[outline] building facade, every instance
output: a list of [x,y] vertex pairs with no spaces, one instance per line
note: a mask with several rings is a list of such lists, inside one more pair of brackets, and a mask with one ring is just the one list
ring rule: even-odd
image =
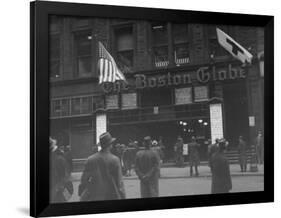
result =
[[[194,134],[201,145],[201,155],[203,159],[207,157],[207,145],[216,138],[225,137],[230,143],[230,147],[236,147],[238,136],[243,135],[248,143],[252,143],[258,130],[263,130],[263,101],[264,97],[261,61],[258,57],[264,50],[264,37],[262,28],[252,27],[195,24],[112,19],[60,17],[51,17],[49,44],[50,54],[50,135],[57,139],[59,145],[71,145],[74,159],[84,159],[91,154],[92,145],[96,144],[97,132],[97,113],[101,108],[106,115],[106,127],[121,143],[128,144],[129,140],[141,142],[144,136],[148,135],[157,140],[161,137],[165,147],[166,158],[171,160],[176,139],[180,134],[187,143]],[[97,42],[101,42],[115,59],[120,69],[125,75],[128,83],[120,82],[99,85],[97,67],[98,53]],[[218,44],[216,36],[216,26],[231,36],[244,47],[250,50],[254,57],[251,65],[243,66],[235,60]]]

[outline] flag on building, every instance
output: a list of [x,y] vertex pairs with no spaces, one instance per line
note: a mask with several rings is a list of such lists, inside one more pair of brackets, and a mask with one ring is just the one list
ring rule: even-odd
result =
[[251,63],[253,56],[252,54],[239,44],[237,42],[224,32],[218,28],[216,28],[218,41],[220,45],[226,49],[232,56],[239,60],[243,63]]
[[118,80],[121,80],[126,81],[125,77],[121,71],[119,69],[114,59],[106,49],[101,42],[98,42],[99,54],[98,64],[99,78],[99,84],[103,83],[104,82],[114,82]]

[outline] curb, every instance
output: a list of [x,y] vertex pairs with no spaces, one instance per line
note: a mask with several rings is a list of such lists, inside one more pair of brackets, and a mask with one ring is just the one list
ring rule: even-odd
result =
[[[174,176],[176,177],[168,176],[163,176],[159,178],[160,180],[163,179],[192,179],[203,178],[207,178],[211,177],[211,174],[206,174],[208,175],[200,175],[196,177],[197,176],[192,177],[188,176]],[[264,176],[264,173],[246,173],[244,174],[231,174],[231,177],[237,177],[241,176],[239,177],[248,176]],[[135,177],[123,177],[123,180],[139,180],[138,177],[134,176]],[[75,181],[80,181],[80,178],[74,178],[70,181],[77,182]]]

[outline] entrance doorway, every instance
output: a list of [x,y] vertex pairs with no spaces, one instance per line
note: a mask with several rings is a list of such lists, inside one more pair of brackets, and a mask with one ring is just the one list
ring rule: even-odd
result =
[[129,140],[138,141],[138,146],[142,146],[143,138],[146,136],[151,136],[152,140],[156,140],[158,141],[161,136],[164,147],[165,162],[174,160],[174,146],[176,142],[178,135],[182,137],[185,143],[190,143],[192,135],[197,137],[197,141],[200,145],[200,157],[202,160],[206,160],[207,156],[208,139],[210,139],[210,129],[209,118],[204,118],[200,119],[185,119],[174,121],[166,121],[143,123],[112,125],[109,126],[109,130],[113,136],[117,138],[117,142],[123,144],[128,145]]
[[243,136],[246,141],[250,140],[249,139],[248,115],[247,89],[245,81],[240,81],[240,82],[228,84],[224,84],[223,90],[224,100],[225,125],[225,137],[229,142],[229,146],[233,148],[237,147],[238,141],[238,136]]

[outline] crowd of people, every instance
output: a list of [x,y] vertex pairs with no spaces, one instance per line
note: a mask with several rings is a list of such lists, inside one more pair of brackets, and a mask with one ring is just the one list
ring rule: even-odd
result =
[[[159,197],[159,186],[160,170],[164,157],[162,137],[158,141],[154,140],[149,136],[144,137],[141,147],[137,141],[130,140],[127,146],[123,144],[116,143],[116,139],[112,137],[108,131],[99,136],[99,144],[93,147],[93,153],[86,161],[78,190],[78,194],[81,201],[111,200],[127,198],[123,182],[123,177],[132,175],[133,168],[140,182],[140,192],[142,198],[155,197]],[[70,177],[73,167],[70,146],[60,147],[56,145],[56,140],[50,138],[51,165],[51,189],[50,196],[52,202],[64,202],[68,200],[73,193],[73,186]],[[230,169],[228,159],[225,154],[225,150],[227,149],[228,143],[225,139],[216,139],[215,143],[208,145],[208,157],[209,165],[212,177],[212,184],[211,193],[228,193],[232,188]],[[199,176],[199,170],[200,158],[199,151],[200,145],[197,141],[196,137],[192,135],[188,148],[190,176]],[[237,147],[239,155],[239,161],[242,173],[247,170],[247,146],[244,138],[240,135]],[[182,166],[184,162],[183,154],[185,146],[182,137],[178,136],[174,148],[176,166]],[[261,132],[259,132],[256,141],[256,156],[258,163],[263,163],[263,138]]]

